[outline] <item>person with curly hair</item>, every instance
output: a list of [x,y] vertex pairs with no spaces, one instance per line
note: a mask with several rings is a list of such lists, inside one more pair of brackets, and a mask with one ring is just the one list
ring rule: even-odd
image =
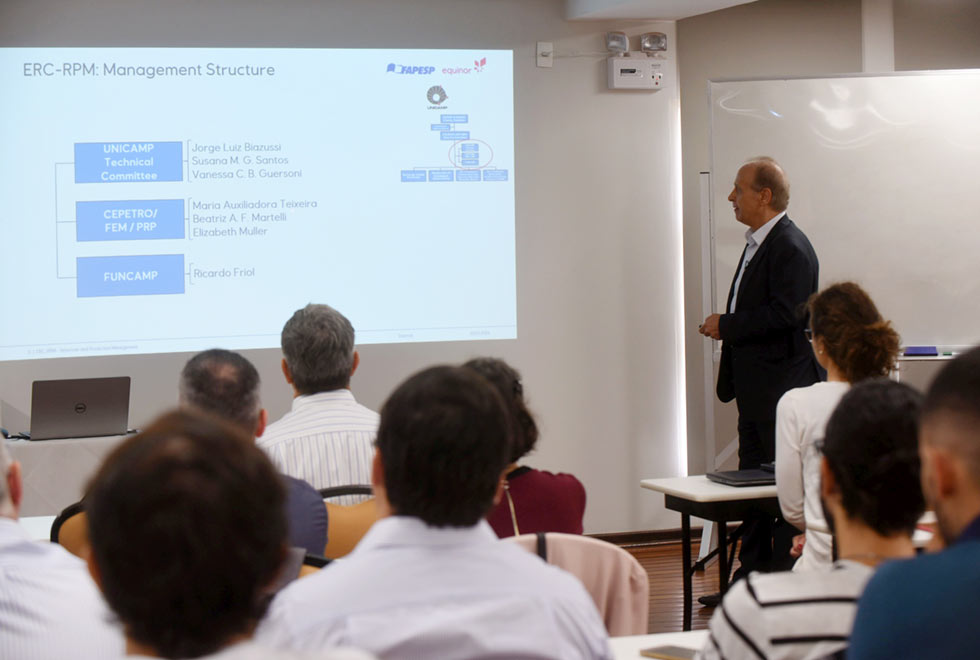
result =
[[806,534],[794,544],[794,554],[801,555],[795,566],[796,570],[807,570],[830,565],[832,560],[832,542],[820,503],[820,453],[816,446],[823,437],[827,420],[842,397],[853,384],[869,378],[886,376],[895,364],[899,351],[899,337],[888,321],[883,319],[869,295],[854,282],[842,282],[828,287],[812,296],[807,305],[810,318],[809,334],[816,359],[827,372],[827,381],[788,391],[778,402],[776,414],[776,480],[780,506],[785,520]]

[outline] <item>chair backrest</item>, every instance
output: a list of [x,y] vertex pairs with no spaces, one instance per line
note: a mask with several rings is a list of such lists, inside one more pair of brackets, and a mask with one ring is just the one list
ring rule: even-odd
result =
[[336,497],[355,495],[365,495],[369,496],[373,495],[373,491],[372,486],[363,484],[355,484],[351,485],[336,486],[319,489],[318,492],[323,499],[328,499]]
[[53,522],[50,534],[51,543],[57,543],[73,554],[83,559],[87,558],[89,548],[87,516],[84,510],[84,501],[80,501],[70,505],[60,512]]
[[324,552],[324,556],[331,559],[339,558],[349,553],[366,533],[378,518],[375,500],[372,498],[356,504],[347,506],[325,502],[328,524],[327,536],[328,540]]
[[593,599],[610,636],[646,634],[648,630],[649,592],[649,578],[644,568],[631,554],[616,545],[585,536],[550,532],[549,533],[529,534],[506,538],[501,542],[514,542],[530,552],[541,554],[547,558],[547,562],[575,575],[583,584]]

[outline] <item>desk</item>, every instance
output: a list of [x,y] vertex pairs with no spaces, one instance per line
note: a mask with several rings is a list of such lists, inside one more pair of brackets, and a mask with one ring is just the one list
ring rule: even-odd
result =
[[21,516],[57,515],[65,507],[79,500],[88,481],[95,472],[106,455],[127,436],[107,436],[100,437],[35,441],[6,441],[7,448],[13,459],[21,464],[24,485],[24,494],[20,512]]
[[649,479],[641,481],[642,488],[664,493],[666,509],[681,512],[682,528],[682,570],[684,601],[683,628],[687,632],[691,629],[692,609],[692,580],[690,515],[718,523],[719,549],[719,590],[723,595],[728,589],[727,522],[743,520],[747,514],[763,512],[778,518],[780,514],[776,486],[730,487],[710,481],[703,475],[677,478]]
[[708,630],[615,637],[610,638],[610,645],[615,660],[634,660],[641,657],[640,650],[652,647],[670,645],[698,649],[702,648],[708,637]]
[[18,522],[27,532],[33,540],[42,541],[49,541],[51,528],[56,516],[52,515],[46,516],[39,516],[19,517]]
[[[913,533],[912,540],[915,547],[921,550],[925,548],[933,540],[934,532],[921,527],[923,526],[933,527],[938,523],[935,514],[931,511],[926,511],[919,520],[916,528]],[[812,523],[806,526],[806,529],[821,532],[829,535],[833,534],[826,524]]]

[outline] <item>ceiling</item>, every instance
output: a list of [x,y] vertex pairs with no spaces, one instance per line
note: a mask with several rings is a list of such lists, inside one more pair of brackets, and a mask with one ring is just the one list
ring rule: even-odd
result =
[[742,4],[746,4],[755,0],[565,0],[565,15],[567,20],[648,19],[675,20],[710,12]]

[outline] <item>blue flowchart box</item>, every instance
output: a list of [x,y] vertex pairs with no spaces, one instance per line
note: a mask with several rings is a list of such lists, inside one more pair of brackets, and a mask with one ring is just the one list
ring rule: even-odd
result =
[[451,130],[451,125],[443,123],[441,124],[431,124],[431,131],[446,131]]
[[440,117],[440,121],[444,123],[456,124],[459,123],[468,123],[468,114],[442,114]]
[[479,143],[467,143],[461,145],[461,150],[465,152],[479,152]]
[[483,181],[508,181],[508,170],[504,169],[487,169],[483,171]]
[[78,257],[76,261],[77,297],[100,297],[142,295],[180,294],[185,292],[184,254],[170,254],[165,255],[114,256],[102,257]]
[[441,140],[456,141],[469,139],[470,133],[469,131],[448,131],[444,132],[441,132],[440,135]]
[[182,143],[178,141],[171,142],[117,142],[75,143],[74,148],[75,183],[163,182],[181,181],[183,177],[183,160]]
[[426,170],[401,170],[401,182],[425,182],[427,179],[427,174]]
[[456,170],[456,181],[461,182],[481,181],[481,175],[479,170]]
[[429,182],[452,182],[454,179],[454,174],[453,170],[429,170]]
[[461,161],[461,165],[465,167],[468,166],[479,166],[479,159],[477,158],[469,159],[471,158],[462,158]]
[[76,239],[81,242],[94,241],[179,239],[185,238],[184,207],[184,199],[163,200],[76,201]]

